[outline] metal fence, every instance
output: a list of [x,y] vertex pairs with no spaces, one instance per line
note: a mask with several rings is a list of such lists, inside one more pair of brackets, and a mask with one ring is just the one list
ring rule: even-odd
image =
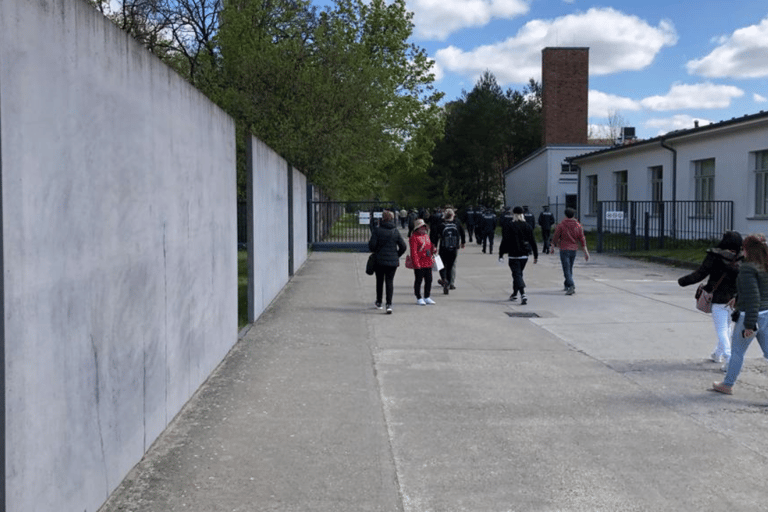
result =
[[374,202],[370,201],[356,202],[310,201],[308,207],[308,241],[313,250],[321,251],[336,250],[346,250],[362,252],[368,252],[368,243],[371,233],[371,220],[379,220],[384,209],[392,210],[397,220],[394,204],[389,202]]
[[659,249],[678,241],[715,240],[720,238],[725,231],[733,229],[733,201],[599,201],[598,205],[597,226],[597,252],[614,252]]

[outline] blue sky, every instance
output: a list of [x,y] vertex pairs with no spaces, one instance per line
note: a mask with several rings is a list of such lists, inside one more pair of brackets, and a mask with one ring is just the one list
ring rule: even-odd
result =
[[470,91],[484,70],[493,72],[502,88],[519,90],[532,78],[540,81],[542,48],[550,46],[590,47],[590,124],[595,135],[608,124],[608,115],[614,113],[621,117],[627,126],[635,126],[639,138],[649,138],[672,130],[693,127],[695,119],[702,125],[768,110],[768,2],[754,0],[708,1],[672,3],[654,0],[598,3],[576,0],[407,0],[408,9],[414,12],[415,29],[412,42],[425,49],[435,62],[436,87],[446,93],[445,101],[461,98],[462,90]]

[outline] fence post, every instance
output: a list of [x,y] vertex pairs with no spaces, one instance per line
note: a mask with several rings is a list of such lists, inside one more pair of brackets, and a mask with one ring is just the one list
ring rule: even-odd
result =
[[597,204],[598,208],[597,223],[597,252],[602,254],[603,250],[603,203],[599,201]]
[[650,226],[650,212],[646,211],[644,215],[644,250],[648,251],[650,248],[650,232],[649,234]]
[[635,251],[637,247],[636,239],[637,237],[637,223],[635,203],[631,201],[628,205],[630,212],[630,250]]

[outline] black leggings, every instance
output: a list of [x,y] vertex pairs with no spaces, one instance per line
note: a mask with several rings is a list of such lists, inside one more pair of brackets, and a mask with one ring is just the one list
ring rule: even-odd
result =
[[375,270],[376,280],[376,302],[381,305],[384,285],[386,282],[386,305],[392,305],[393,291],[394,287],[393,282],[397,267],[383,266],[377,265]]
[[417,299],[422,299],[421,290],[422,279],[424,282],[424,293],[423,298],[428,298],[430,297],[432,281],[432,267],[427,268],[414,269],[415,282],[414,283],[414,291]]

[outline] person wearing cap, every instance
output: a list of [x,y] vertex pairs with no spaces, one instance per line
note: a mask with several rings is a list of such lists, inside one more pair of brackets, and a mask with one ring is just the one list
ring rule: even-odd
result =
[[566,218],[557,225],[552,238],[552,245],[560,249],[560,257],[564,275],[564,283],[566,295],[573,295],[575,292],[575,284],[573,278],[573,267],[579,246],[583,247],[585,257],[585,261],[589,261],[589,254],[583,229],[580,223],[575,218],[575,209],[568,207],[564,212]]
[[556,223],[556,220],[553,213],[549,209],[549,205],[542,205],[543,210],[538,217],[538,223],[540,227],[543,241],[543,248],[542,252],[546,254],[550,254],[551,230],[552,226]]
[[528,206],[526,205],[522,206],[523,211],[523,215],[525,220],[530,226],[532,230],[534,230],[536,225],[536,222],[534,214],[530,211]]
[[[415,219],[413,233],[409,238],[410,256],[414,273],[414,290],[418,305],[434,305],[435,301],[431,297],[432,274],[433,260],[436,249],[430,238],[427,225],[423,219]],[[421,291],[422,281],[424,284],[424,292],[422,296]]]
[[531,228],[524,216],[523,208],[516,206],[512,211],[512,221],[504,223],[502,229],[502,240],[499,246],[499,262],[503,261],[504,254],[508,254],[508,263],[513,279],[513,291],[508,300],[516,300],[519,292],[522,306],[527,304],[527,297],[525,293],[525,284],[523,272],[532,251],[534,258],[533,264],[537,264],[538,254],[537,245]]

